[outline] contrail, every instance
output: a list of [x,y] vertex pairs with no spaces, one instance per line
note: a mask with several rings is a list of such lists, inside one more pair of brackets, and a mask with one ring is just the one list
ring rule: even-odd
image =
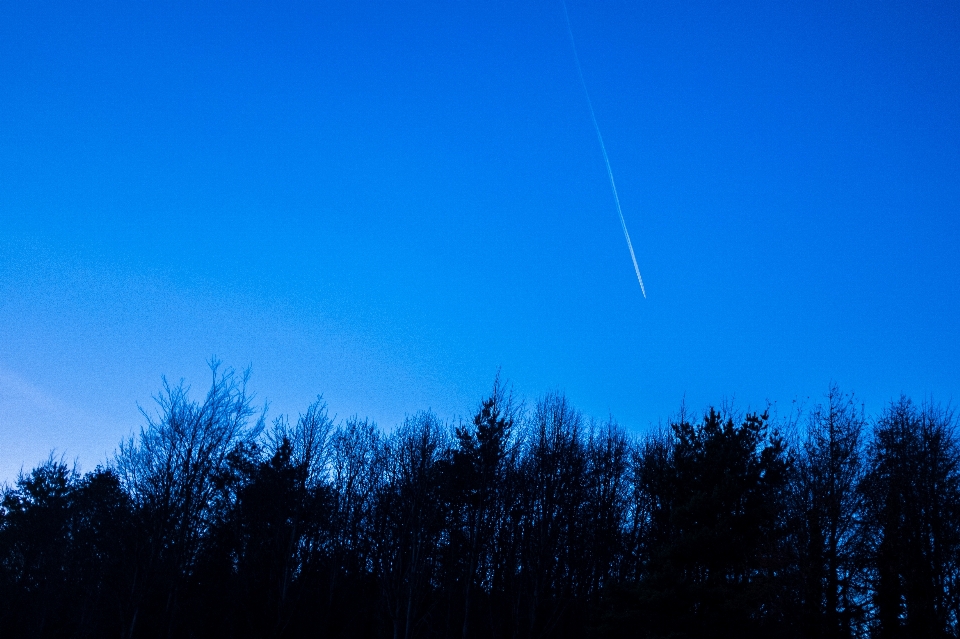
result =
[[646,298],[644,286],[630,238],[623,215],[610,163],[587,87],[584,78],[565,1],[562,0],[564,14],[579,76],[589,109],[591,117],[602,152],[621,224],[638,280],[644,299]]

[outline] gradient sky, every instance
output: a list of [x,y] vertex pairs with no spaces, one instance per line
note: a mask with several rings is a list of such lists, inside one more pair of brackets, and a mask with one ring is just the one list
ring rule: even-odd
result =
[[816,401],[832,382],[858,395],[872,412],[900,394],[956,401],[960,378],[960,4],[954,1],[568,2],[571,23],[647,291],[640,295],[577,74],[559,0],[516,3],[467,0],[418,3],[58,2],[0,3],[0,481],[43,460],[52,449],[88,471],[139,426],[163,375],[205,391],[209,356],[252,371],[252,386],[274,415],[299,413],[321,392],[334,414],[368,416],[387,429],[422,408],[449,419],[470,414],[500,369],[523,398],[562,389],[583,412],[643,432],[685,403],[696,410],[732,398],[743,408]]

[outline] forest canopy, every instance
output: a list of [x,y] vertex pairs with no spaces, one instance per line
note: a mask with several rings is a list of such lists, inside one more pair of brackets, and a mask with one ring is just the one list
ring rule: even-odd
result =
[[203,398],[193,398],[185,386],[164,383],[138,434],[122,443],[111,462],[83,475],[53,456],[3,489],[0,505],[0,627],[5,637],[394,637],[770,637],[956,637],[960,631],[960,450],[953,411],[938,404],[901,397],[869,416],[852,395],[832,386],[816,405],[787,419],[715,406],[697,415],[683,408],[665,426],[647,434],[630,433],[615,422],[588,419],[561,394],[548,394],[528,406],[517,400],[498,378],[467,420],[449,423],[426,411],[411,416],[389,434],[364,419],[332,420],[320,398],[295,420],[280,418],[268,424],[248,388],[248,375],[213,363],[211,384]]

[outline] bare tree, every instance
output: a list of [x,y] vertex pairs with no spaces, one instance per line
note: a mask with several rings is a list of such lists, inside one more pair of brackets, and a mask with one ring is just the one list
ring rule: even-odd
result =
[[332,608],[338,590],[337,586],[340,579],[361,580],[370,572],[367,562],[372,559],[372,550],[376,541],[372,536],[377,496],[382,493],[386,459],[382,437],[376,425],[370,421],[350,418],[332,434],[330,469],[334,503],[332,510],[333,547],[332,551],[335,570],[331,571],[328,601],[328,607]]
[[329,444],[334,430],[334,425],[328,413],[327,406],[322,397],[318,397],[298,419],[293,425],[283,418],[277,420],[268,438],[275,450],[284,441],[288,441],[291,448],[291,460],[293,464],[305,470],[305,486],[319,484],[328,480],[328,467],[331,452]]
[[600,425],[592,424],[587,441],[587,486],[585,518],[588,523],[584,548],[587,571],[579,595],[592,602],[596,602],[605,588],[621,579],[627,563],[626,531],[628,526],[631,489],[630,484],[630,465],[633,443],[620,426],[612,419]]
[[447,433],[441,422],[431,413],[420,413],[404,422],[387,442],[386,483],[379,495],[375,535],[378,543],[376,552],[377,566],[388,613],[392,623],[394,639],[411,639],[418,621],[426,614],[422,608],[434,579],[442,514],[439,499],[439,462],[446,453]]
[[530,636],[547,635],[556,627],[583,579],[582,545],[584,541],[587,455],[582,415],[572,407],[564,396],[551,393],[537,403],[531,422],[527,425],[526,448],[522,464],[524,485],[522,508],[524,515],[522,551],[523,555],[522,579],[525,591],[527,620],[526,633]]
[[[240,444],[253,441],[263,428],[263,412],[258,419],[247,389],[249,370],[238,376],[230,367],[221,371],[219,361],[211,360],[210,365],[212,379],[210,387],[202,403],[191,401],[184,383],[174,386],[163,380],[163,389],[155,399],[158,407],[156,416],[142,410],[146,422],[138,436],[122,443],[116,461],[117,470],[141,517],[147,535],[143,542],[135,599],[141,601],[148,591],[160,588],[164,601],[162,614],[168,621],[168,634],[172,632],[178,604],[178,592],[183,579],[192,572],[222,484],[217,480],[226,469],[229,454]],[[132,636],[137,621],[139,606],[135,605],[128,632]]]

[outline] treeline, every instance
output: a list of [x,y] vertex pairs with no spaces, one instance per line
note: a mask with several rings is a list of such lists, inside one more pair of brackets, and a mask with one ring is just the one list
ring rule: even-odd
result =
[[319,400],[294,423],[281,419],[268,427],[252,403],[245,377],[213,367],[213,385],[202,401],[191,401],[184,387],[165,385],[139,436],[123,443],[113,463],[81,476],[53,458],[5,489],[0,510],[0,632],[5,637],[531,637],[956,637],[960,628],[960,453],[952,413],[931,403],[897,400],[872,419],[836,387],[792,428],[774,425],[767,414],[711,410],[698,416],[681,413],[662,431],[634,438],[615,423],[588,421],[560,395],[548,395],[528,409],[516,403],[498,382],[468,423],[445,424],[429,413],[416,414],[388,435],[363,419],[333,423]]

